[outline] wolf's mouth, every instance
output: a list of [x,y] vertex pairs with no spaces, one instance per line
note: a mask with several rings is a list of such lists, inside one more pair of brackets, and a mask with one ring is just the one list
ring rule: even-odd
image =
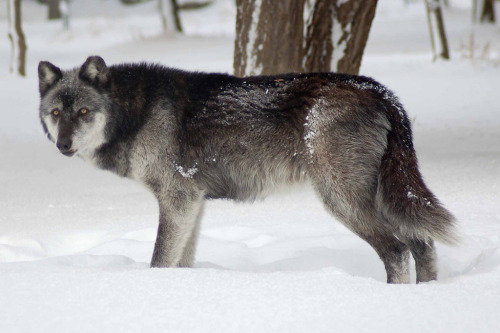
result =
[[71,157],[77,152],[73,150],[69,151],[61,151],[62,154],[68,157]]

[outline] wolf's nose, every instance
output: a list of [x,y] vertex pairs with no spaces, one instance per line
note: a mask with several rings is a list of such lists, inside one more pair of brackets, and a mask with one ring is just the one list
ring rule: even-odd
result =
[[72,144],[72,142],[70,138],[61,138],[57,140],[57,144],[56,145],[59,150],[63,153],[70,151]]

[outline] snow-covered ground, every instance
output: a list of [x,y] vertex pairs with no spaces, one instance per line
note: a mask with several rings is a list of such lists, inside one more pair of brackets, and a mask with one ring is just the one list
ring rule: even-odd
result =
[[[79,159],[62,157],[44,136],[38,121],[37,63],[47,59],[65,68],[81,65],[89,54],[100,54],[109,64],[128,61],[153,61],[184,69],[232,72],[234,0],[220,0],[205,10],[183,14],[187,36],[161,36],[161,24],[153,1],[131,8],[118,6],[118,1],[74,0],[71,31],[62,31],[60,22],[45,23],[46,8],[33,1],[23,1],[26,20],[24,27],[28,42],[28,77],[23,79],[8,75],[9,50],[4,13],[0,15],[0,55],[0,326],[0,332],[363,332],[500,332],[500,27],[496,25],[470,27],[469,1],[455,0],[445,14],[453,60],[432,62],[424,7],[419,1],[405,7],[402,0],[380,0],[361,72],[386,84],[399,95],[414,123],[415,140],[421,168],[427,183],[458,219],[463,243],[455,248],[438,245],[439,282],[417,285],[386,285],[383,265],[370,247],[327,214],[309,187],[300,187],[251,205],[219,201],[209,201],[205,211],[195,269],[148,269],[157,227],[157,205],[153,196],[137,184],[89,167]],[[471,58],[471,33],[475,52]]]

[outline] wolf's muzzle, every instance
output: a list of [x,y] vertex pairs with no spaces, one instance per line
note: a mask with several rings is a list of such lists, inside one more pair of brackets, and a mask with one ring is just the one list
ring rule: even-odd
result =
[[58,138],[56,145],[60,152],[66,156],[70,156],[74,155],[75,151],[71,150],[72,142],[73,141],[69,138],[60,138],[59,140]]

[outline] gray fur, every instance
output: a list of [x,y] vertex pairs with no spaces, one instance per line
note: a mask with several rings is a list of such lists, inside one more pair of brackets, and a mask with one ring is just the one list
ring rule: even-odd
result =
[[[147,64],[107,66],[101,57],[89,57],[82,67],[69,71],[61,71],[51,63],[41,62],[39,69],[41,101],[40,118],[49,138],[58,144],[59,149],[68,156],[74,153],[98,167],[143,183],[158,198],[160,217],[157,237],[151,267],[192,267],[205,199],[225,198],[240,201],[250,201],[264,197],[278,187],[298,182],[310,181],[327,209],[351,230],[371,245],[384,263],[389,283],[409,283],[408,260],[411,251],[417,265],[417,282],[423,282],[436,279],[435,258],[433,239],[448,240],[453,238],[453,217],[441,205],[424,184],[417,167],[408,118],[396,98],[383,86],[368,78],[335,74],[295,74],[241,79],[221,74],[189,73]],[[57,108],[61,114],[56,117],[50,112]],[[87,108],[85,115],[79,113],[80,108]],[[63,148],[69,141],[72,147]]]

